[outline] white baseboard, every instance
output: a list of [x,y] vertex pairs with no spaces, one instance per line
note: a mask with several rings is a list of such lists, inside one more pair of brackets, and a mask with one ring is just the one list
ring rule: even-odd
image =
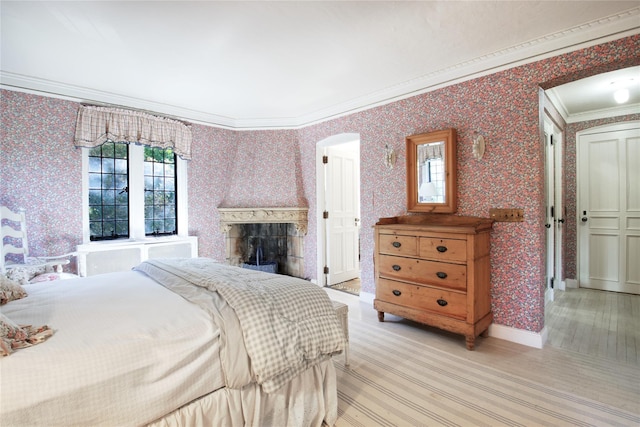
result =
[[373,306],[373,302],[375,298],[375,294],[373,293],[369,293],[360,291],[359,298],[361,302],[367,303]]
[[548,329],[545,327],[538,333],[496,324],[491,324],[489,328],[489,336],[536,348],[543,348],[544,345],[548,337]]
[[578,286],[578,282],[576,279],[572,279],[566,278],[565,280],[566,288],[576,289],[580,286]]
[[[548,336],[548,331],[546,327],[543,328],[541,332],[537,333],[496,324],[491,324],[489,328],[489,336],[536,348],[543,348]],[[375,294],[360,291],[359,301],[372,305],[375,297]]]

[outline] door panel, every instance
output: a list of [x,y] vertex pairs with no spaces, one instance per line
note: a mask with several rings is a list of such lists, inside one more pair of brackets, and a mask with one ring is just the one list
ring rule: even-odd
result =
[[578,218],[579,286],[612,291],[640,294],[640,226],[640,133],[640,129],[628,129],[596,132],[580,136],[578,144],[579,164],[579,214]]
[[328,261],[329,273],[327,282],[329,286],[359,277],[360,272],[359,257],[359,156],[357,150],[351,150],[338,146],[328,148],[327,180],[328,184],[326,197],[329,215],[327,227],[328,253]]

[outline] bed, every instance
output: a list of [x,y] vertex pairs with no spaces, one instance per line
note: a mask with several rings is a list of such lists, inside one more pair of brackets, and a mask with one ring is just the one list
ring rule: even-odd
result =
[[333,425],[337,417],[336,375],[331,356],[344,351],[344,336],[327,294],[319,287],[301,279],[227,266],[208,259],[149,260],[130,271],[23,286],[29,296],[2,305],[2,314],[17,324],[48,325],[54,332],[46,341],[17,351],[0,359],[0,423],[4,426],[20,425],[165,426],[193,425],[310,426]]

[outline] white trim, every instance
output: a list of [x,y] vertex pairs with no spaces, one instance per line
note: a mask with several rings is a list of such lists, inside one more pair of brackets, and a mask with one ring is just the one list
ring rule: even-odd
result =
[[375,294],[366,292],[360,291],[359,296],[359,301],[371,305],[373,308],[373,303],[375,298]]
[[577,279],[573,279],[567,278],[565,281],[566,289],[577,289],[579,288]]
[[502,339],[527,346],[542,349],[547,340],[548,336],[548,330],[546,326],[538,333],[515,328],[497,324],[491,324],[489,327],[489,336],[492,337]]

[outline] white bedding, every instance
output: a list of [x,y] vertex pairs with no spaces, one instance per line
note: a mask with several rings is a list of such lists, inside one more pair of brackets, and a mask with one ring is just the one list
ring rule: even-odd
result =
[[[150,424],[154,426],[212,425],[281,426],[310,426],[333,425],[337,417],[337,391],[335,370],[330,356],[343,348],[344,339],[327,294],[305,281],[259,272],[239,271],[227,266],[215,267],[215,275],[203,264],[211,260],[195,262],[208,272],[193,276],[208,286],[197,286],[180,278],[150,277],[139,270],[24,286],[30,296],[1,306],[2,313],[18,324],[47,325],[56,332],[46,341],[0,359],[0,426],[130,426]],[[287,371],[294,375],[283,387],[261,379],[253,364],[252,356],[264,359],[264,351],[295,355]],[[239,309],[247,299],[259,304],[267,303],[271,325],[246,326],[254,310],[265,315],[261,307]],[[247,350],[252,345],[247,337],[274,328],[281,342]],[[231,281],[239,288],[257,288],[259,297],[248,295],[226,299]],[[173,261],[182,268],[194,263]],[[240,283],[228,276],[245,276]],[[219,276],[229,283],[221,283],[213,276]]]
[[219,356],[219,332],[209,313],[156,283],[142,273],[132,271],[95,276],[90,279],[72,279],[24,286],[30,296],[1,306],[2,313],[18,324],[49,325],[56,332],[46,342],[20,350],[0,360],[0,422],[1,426],[68,425],[139,425],[151,422],[177,408],[224,385]]

